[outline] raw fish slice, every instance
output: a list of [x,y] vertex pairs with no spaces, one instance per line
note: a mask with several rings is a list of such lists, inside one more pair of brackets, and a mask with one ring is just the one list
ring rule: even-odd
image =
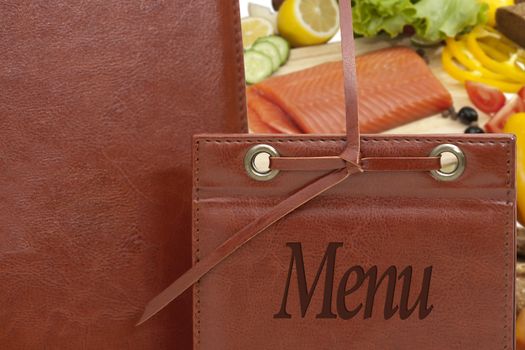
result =
[[[256,119],[258,118],[260,123],[264,123],[269,128],[273,130],[277,133],[292,134],[301,133],[301,130],[294,124],[283,110],[277,105],[269,101],[258,93],[254,88],[249,88],[247,91],[247,97],[249,112],[257,114],[252,118]],[[259,127],[256,131],[250,124],[250,126],[255,133],[263,133]]]
[[[403,47],[394,47],[359,56],[357,60],[358,90],[359,89],[360,126],[363,133],[376,133],[385,131],[413,121],[439,113],[451,107],[453,102],[450,94],[433,74],[423,59],[413,50]],[[289,118],[295,122],[303,133],[338,134],[345,132],[344,100],[342,68],[340,61],[323,64],[309,69],[278,77],[274,77],[252,87],[256,92],[282,109]],[[264,116],[260,112],[262,121]]]
[[258,134],[278,134],[282,133],[270,127],[265,123],[263,122],[257,112],[256,112],[248,106],[248,122],[251,133]]

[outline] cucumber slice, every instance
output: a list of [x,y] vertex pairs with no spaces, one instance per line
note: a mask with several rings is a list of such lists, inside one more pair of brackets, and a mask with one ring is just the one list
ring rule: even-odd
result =
[[273,68],[273,72],[274,72],[279,69],[280,65],[280,55],[277,47],[273,44],[269,42],[263,41],[260,42],[255,44],[254,44],[251,49],[255,51],[259,52],[268,56],[272,61]]
[[290,51],[290,45],[288,41],[281,37],[276,35],[271,35],[273,36],[264,37],[257,40],[256,43],[266,41],[271,43],[275,45],[277,48],[279,52],[280,58],[280,64],[283,65],[286,63],[289,57]]
[[273,72],[273,66],[272,59],[266,55],[260,52],[251,49],[246,51],[244,55],[245,75],[246,82],[249,84],[255,84],[260,82],[271,75]]

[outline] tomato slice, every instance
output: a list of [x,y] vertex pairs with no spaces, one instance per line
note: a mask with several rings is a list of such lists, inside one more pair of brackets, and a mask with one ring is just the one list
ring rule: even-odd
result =
[[[525,112],[525,99],[521,97],[521,93],[519,96],[516,96],[512,99],[485,125],[485,129],[489,132],[494,133],[501,133],[509,117],[514,114],[519,113]],[[522,89],[524,94],[525,94],[525,89]]]
[[524,103],[525,103],[525,85],[523,88],[522,87],[518,93],[518,96],[521,98]]
[[467,81],[466,86],[467,92],[472,103],[480,110],[485,113],[489,114],[496,113],[504,107],[506,102],[506,98],[503,92],[497,89],[477,82]]

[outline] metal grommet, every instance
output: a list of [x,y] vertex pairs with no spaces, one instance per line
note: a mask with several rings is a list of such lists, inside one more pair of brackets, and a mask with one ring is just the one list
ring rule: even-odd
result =
[[439,170],[435,170],[431,171],[431,175],[436,179],[440,181],[454,181],[461,177],[465,171],[466,163],[466,159],[465,155],[461,149],[457,146],[452,144],[444,144],[437,147],[431,152],[430,157],[441,157],[445,154],[452,154],[456,158],[454,162],[455,165],[453,169],[449,171],[445,171],[446,164]]
[[[247,174],[253,179],[257,181],[269,181],[275,178],[279,174],[279,170],[272,170],[269,165],[269,157],[278,157],[280,156],[276,149],[271,146],[262,144],[263,145],[257,145],[251,148],[246,154],[244,160],[244,164]],[[267,156],[268,160],[267,165],[266,163],[263,168],[259,163],[265,159],[259,159],[259,156]]]

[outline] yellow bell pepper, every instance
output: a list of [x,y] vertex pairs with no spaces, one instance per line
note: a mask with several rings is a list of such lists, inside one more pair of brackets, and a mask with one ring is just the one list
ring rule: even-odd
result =
[[461,68],[454,62],[454,58],[449,49],[450,48],[445,47],[443,51],[442,58],[442,64],[445,71],[451,76],[455,79],[461,82],[472,81],[482,83],[491,86],[495,87],[505,92],[514,93],[518,92],[522,87],[522,85],[502,80],[493,79],[486,77],[479,71],[474,70],[472,71],[465,70]]
[[494,73],[483,66],[468,50],[465,45],[463,41],[457,41],[452,38],[448,38],[446,42],[447,47],[454,58],[466,68],[472,71],[479,71],[481,75],[490,79],[505,80],[506,78],[505,76],[500,74]]
[[517,180],[518,202],[518,213],[519,219],[522,224],[525,224],[525,113],[519,113],[510,117],[506,123],[504,130],[505,133],[511,133],[516,135],[517,139]]
[[495,87],[505,92],[514,93],[518,92],[525,83],[525,51],[517,46],[492,27],[479,26],[470,33],[457,38],[447,38],[446,47],[443,52],[442,61],[444,69],[455,79],[462,82],[472,81],[481,83]]
[[484,66],[494,72],[505,75],[509,79],[522,84],[525,84],[525,71],[517,66],[516,62],[520,53],[518,48],[516,48],[516,53],[510,56],[509,60],[505,62],[499,62],[490,58],[483,50],[478,43],[478,39],[484,35],[495,35],[494,33],[484,32],[482,27],[478,27],[465,37],[465,38],[468,49],[479,62]]
[[498,8],[501,7],[506,6],[510,6],[514,4],[514,0],[480,0],[480,2],[485,3],[489,6],[488,15],[488,24],[493,27],[496,26],[496,13]]
[[522,310],[519,315],[516,321],[516,350],[521,350],[525,349],[525,311],[523,310]]
[[[488,56],[498,61],[502,62],[508,60],[509,54],[502,50],[489,45],[489,44],[483,42],[479,42],[480,47],[482,48],[484,52],[486,52]],[[464,43],[463,41],[460,42]]]

